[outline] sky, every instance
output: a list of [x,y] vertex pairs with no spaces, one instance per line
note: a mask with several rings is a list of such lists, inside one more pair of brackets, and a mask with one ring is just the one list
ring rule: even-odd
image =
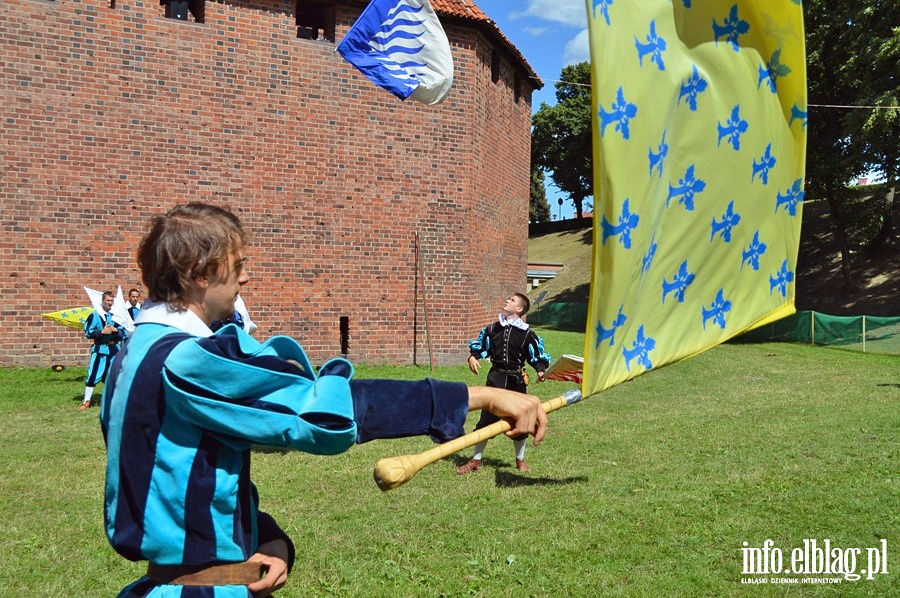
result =
[[[533,112],[537,111],[543,103],[555,105],[555,84],[564,66],[589,60],[589,45],[587,25],[587,12],[585,0],[472,0],[487,15],[519,50],[544,83],[544,87],[532,94]],[[546,179],[547,187],[547,197],[553,218],[574,218],[574,208],[567,195],[556,189],[548,175]],[[558,198],[563,198],[563,205],[559,207]]]

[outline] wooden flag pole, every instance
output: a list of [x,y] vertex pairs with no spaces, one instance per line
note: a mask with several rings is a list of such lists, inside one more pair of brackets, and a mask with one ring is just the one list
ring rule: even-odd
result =
[[[420,470],[433,462],[512,429],[508,422],[502,420],[495,423],[420,453],[416,454],[385,458],[378,461],[374,470],[374,478],[377,485],[383,492],[397,487],[408,481]],[[543,410],[548,413],[577,402],[581,400],[582,394],[580,390],[574,389],[564,393],[556,398],[542,403]]]
[[422,291],[424,315],[425,320],[426,340],[428,345],[430,372],[434,369],[432,346],[430,337],[429,322],[427,304],[427,294],[425,284],[424,265],[421,256],[421,246],[420,242],[419,231],[416,231],[416,254],[422,281]]

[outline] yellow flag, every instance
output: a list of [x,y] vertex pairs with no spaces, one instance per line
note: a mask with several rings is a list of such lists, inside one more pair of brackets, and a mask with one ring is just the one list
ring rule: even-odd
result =
[[792,0],[588,0],[594,119],[594,253],[586,339],[583,393],[586,397],[644,372],[701,352],[744,331],[794,312],[795,271],[803,200],[806,129],[806,83],[804,37],[800,2]]
[[53,321],[72,328],[83,330],[84,323],[90,314],[96,310],[92,307],[76,307],[55,312],[47,313],[41,315]]

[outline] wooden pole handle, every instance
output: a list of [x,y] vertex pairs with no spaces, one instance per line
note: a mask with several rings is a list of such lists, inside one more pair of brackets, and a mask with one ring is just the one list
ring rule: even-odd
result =
[[[504,420],[500,421],[417,454],[404,455],[380,459],[376,464],[373,475],[376,483],[383,492],[399,486],[410,480],[419,470],[432,463],[459,451],[494,437],[511,429],[510,424]],[[582,395],[580,390],[574,389],[541,404],[546,414],[581,400]]]

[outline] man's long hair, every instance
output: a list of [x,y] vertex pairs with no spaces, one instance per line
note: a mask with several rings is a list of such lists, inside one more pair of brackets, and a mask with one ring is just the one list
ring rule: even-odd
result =
[[150,230],[139,245],[137,259],[149,298],[155,301],[164,301],[177,310],[186,310],[188,298],[186,294],[193,280],[200,277],[214,278],[225,267],[232,256],[246,244],[246,235],[238,218],[227,210],[217,206],[201,203],[189,203],[174,207],[165,214],[154,216]]

